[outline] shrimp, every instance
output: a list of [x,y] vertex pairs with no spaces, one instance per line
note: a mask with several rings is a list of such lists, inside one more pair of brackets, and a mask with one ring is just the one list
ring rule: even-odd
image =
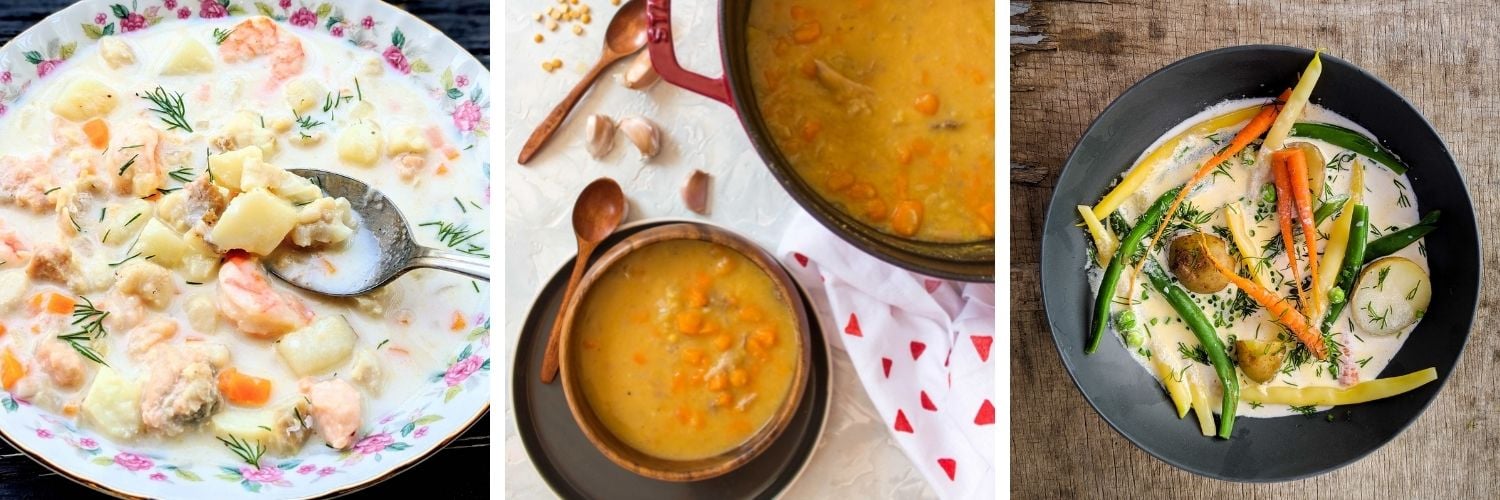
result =
[[331,448],[344,449],[353,444],[355,435],[361,424],[361,396],[352,385],[341,379],[335,379],[314,383],[307,379],[298,382],[311,404],[312,426]]
[[85,361],[81,355],[67,344],[59,340],[48,339],[41,342],[36,346],[35,354],[37,363],[42,372],[48,375],[51,381],[60,388],[69,389],[77,387],[82,383],[86,371]]
[[271,59],[271,75],[267,85],[273,87],[302,72],[306,56],[305,51],[300,41],[296,36],[286,32],[272,20],[264,17],[255,17],[239,23],[230,33],[219,46],[221,54],[226,62],[233,63],[248,61],[263,55],[269,55]]
[[257,259],[243,252],[235,252],[228,255],[218,274],[219,291],[216,302],[220,313],[239,330],[250,335],[262,337],[276,337],[307,325],[312,321],[313,314],[306,306],[293,297],[276,291],[270,285]]
[[10,202],[22,208],[39,212],[53,207],[45,195],[53,186],[54,181],[50,173],[49,167],[45,159],[41,157],[20,158],[12,156],[0,157],[0,202]]

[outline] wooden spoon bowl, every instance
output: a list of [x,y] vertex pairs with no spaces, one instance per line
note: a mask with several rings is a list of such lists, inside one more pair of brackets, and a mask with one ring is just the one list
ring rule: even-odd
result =
[[[560,362],[562,384],[571,414],[589,441],[603,454],[620,467],[643,476],[664,481],[685,482],[713,478],[730,472],[748,463],[770,446],[786,428],[796,410],[807,382],[811,359],[808,347],[810,340],[809,314],[802,306],[793,281],[771,254],[742,237],[719,227],[700,223],[681,223],[652,228],[633,235],[607,250],[585,275],[573,297],[563,304]],[[594,412],[583,390],[579,357],[581,349],[575,345],[573,326],[593,285],[624,257],[635,251],[655,243],[685,239],[713,243],[741,253],[769,277],[778,294],[792,311],[796,331],[792,338],[796,351],[791,387],[767,423],[737,447],[713,457],[695,460],[671,460],[649,455],[626,444],[613,435]]]

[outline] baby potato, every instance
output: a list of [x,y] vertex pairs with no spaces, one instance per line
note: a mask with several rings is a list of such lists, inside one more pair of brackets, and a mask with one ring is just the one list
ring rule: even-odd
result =
[[278,197],[263,188],[239,195],[231,201],[210,233],[208,241],[223,250],[240,249],[259,255],[270,255],[297,223],[297,213],[292,203]]
[[20,302],[29,285],[29,278],[23,268],[0,271],[0,313],[5,313],[9,311]]
[[102,239],[105,244],[115,245],[127,243],[133,240],[143,229],[147,222],[153,220],[154,208],[150,202],[139,199],[132,199],[120,205],[109,207],[106,223],[107,232]]
[[130,439],[139,434],[142,424],[139,401],[140,395],[140,385],[134,381],[122,377],[109,366],[101,366],[86,394],[81,405],[81,414],[83,421],[104,434],[117,439]]
[[51,111],[64,118],[76,122],[82,122],[106,115],[116,107],[119,101],[119,95],[114,89],[95,79],[85,77],[70,82],[63,90],[60,96],[52,103]]
[[1360,329],[1375,335],[1392,335],[1402,331],[1422,318],[1429,305],[1432,291],[1429,276],[1419,265],[1407,258],[1391,256],[1382,258],[1368,264],[1361,273],[1354,289],[1349,306],[1352,310],[1354,320]]
[[1258,383],[1264,383],[1269,381],[1279,372],[1289,350],[1287,344],[1280,342],[1265,342],[1253,340],[1239,340],[1235,342],[1236,360],[1241,370],[1248,377]]
[[168,55],[163,64],[161,71],[161,75],[181,75],[207,73],[214,68],[214,58],[202,43],[188,37],[179,37],[168,50]]
[[300,376],[316,375],[340,365],[350,358],[357,341],[357,335],[343,316],[325,316],[313,324],[285,335],[275,343],[275,349],[290,369]]
[[388,137],[388,149],[387,154],[393,158],[403,153],[410,153],[419,155],[424,154],[429,150],[429,145],[418,126],[405,125],[392,130]]
[[373,124],[366,122],[361,122],[349,126],[340,132],[337,143],[338,157],[345,162],[361,166],[369,167],[374,165],[381,155],[382,137],[378,130]]
[[182,261],[184,257],[192,251],[180,235],[157,219],[152,218],[145,225],[140,234],[139,241],[140,252],[144,255],[153,255],[153,262],[171,268],[177,267]]
[[1169,267],[1176,278],[1190,291],[1201,294],[1214,293],[1223,289],[1228,283],[1228,279],[1218,272],[1209,257],[1226,264],[1231,262],[1227,250],[1227,246],[1223,239],[1215,235],[1198,232],[1173,239],[1169,248]]

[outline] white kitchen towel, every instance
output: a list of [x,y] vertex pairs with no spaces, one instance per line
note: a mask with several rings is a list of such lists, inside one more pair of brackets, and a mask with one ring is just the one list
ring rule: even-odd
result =
[[951,282],[917,275],[881,261],[846,243],[803,212],[794,219],[779,244],[778,255],[792,275],[808,292],[823,321],[822,329],[829,343],[846,351],[869,397],[904,452],[943,499],[993,498],[995,493],[994,446],[995,441],[994,366],[991,360],[995,326],[994,286]]

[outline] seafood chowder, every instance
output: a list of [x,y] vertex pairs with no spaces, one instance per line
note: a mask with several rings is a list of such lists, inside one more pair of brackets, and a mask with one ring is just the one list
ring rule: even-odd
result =
[[[360,225],[347,200],[327,197],[319,186],[285,169],[317,168],[359,178],[385,193],[412,221],[422,243],[486,257],[487,183],[479,160],[454,147],[451,127],[418,87],[387,69],[379,57],[317,32],[296,31],[260,17],[184,23],[181,28],[105,38],[79,53],[0,122],[0,383],[10,394],[133,448],[169,448],[181,460],[213,463],[294,455],[309,447],[349,448],[361,429],[414,394],[460,348],[486,302],[487,285],[454,275],[417,270],[366,297],[334,300],[302,293],[269,278],[260,261],[273,253],[295,250],[338,252],[352,245]],[[326,260],[324,272],[337,280],[344,261]]]

